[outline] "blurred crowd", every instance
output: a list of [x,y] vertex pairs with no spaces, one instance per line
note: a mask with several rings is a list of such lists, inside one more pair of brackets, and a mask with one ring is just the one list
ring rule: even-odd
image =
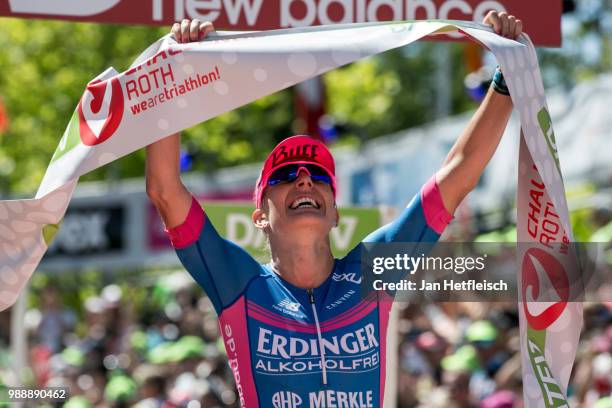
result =
[[[414,304],[405,306],[401,313],[400,328],[402,339],[400,346],[399,393],[398,407],[463,407],[504,408],[521,407],[523,388],[521,368],[518,314],[515,304],[499,302],[487,303],[454,303],[448,302],[428,305]],[[612,304],[589,303],[584,306],[585,322],[568,392],[571,407],[610,407],[612,387]]]
[[[32,386],[68,386],[70,398],[64,407],[104,407],[238,407],[237,396],[231,371],[228,365],[212,303],[183,271],[166,275],[147,289],[147,298],[142,302],[133,302],[130,286],[107,285],[82,301],[82,310],[73,310],[62,303],[62,294],[50,283],[35,293],[39,303],[27,311],[24,321],[29,337],[28,355],[31,371],[20,373],[23,382]],[[400,305],[397,407],[462,407],[507,408],[522,406],[522,394],[517,313],[515,305],[498,302],[489,304],[472,302]],[[612,408],[612,303],[587,303],[585,307],[584,327],[568,393],[572,406],[604,408]],[[0,380],[6,384],[13,383],[9,342],[10,312],[0,313]]]
[[[215,312],[208,299],[185,272],[178,272],[160,279],[155,286],[147,289],[151,298],[138,306],[131,302],[130,288],[108,285],[97,294],[88,297],[83,303],[83,310],[73,310],[63,305],[61,293],[52,285],[41,289],[39,307],[27,310],[24,322],[29,333],[29,346],[28,355],[31,371],[21,374],[23,383],[35,386],[68,387],[70,398],[64,407],[190,407],[236,407],[236,394],[232,374],[228,367]],[[0,352],[6,355],[0,359],[0,380],[6,384],[14,383],[9,365],[8,333],[10,313],[0,313]]]

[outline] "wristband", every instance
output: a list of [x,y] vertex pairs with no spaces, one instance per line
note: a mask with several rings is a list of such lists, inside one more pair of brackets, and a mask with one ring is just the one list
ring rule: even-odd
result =
[[492,81],[491,85],[495,91],[501,94],[509,96],[510,94],[509,90],[505,81],[503,74],[498,66],[495,71]]

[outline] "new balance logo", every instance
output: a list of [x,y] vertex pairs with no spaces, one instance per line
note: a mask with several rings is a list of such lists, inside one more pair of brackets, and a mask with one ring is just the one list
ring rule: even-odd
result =
[[102,13],[115,7],[121,0],[90,0],[86,1],[76,0],[57,0],[51,1],[29,0],[9,0],[9,5],[12,12],[23,13],[53,15],[76,16],[91,16]]
[[284,299],[278,303],[278,306],[293,312],[298,312],[300,307],[300,303],[296,302],[292,302],[288,299]]

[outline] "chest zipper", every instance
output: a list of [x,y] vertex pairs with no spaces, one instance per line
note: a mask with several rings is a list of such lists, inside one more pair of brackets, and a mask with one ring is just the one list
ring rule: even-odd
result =
[[325,353],[322,342],[322,337],[315,302],[314,294],[312,288],[307,290],[315,321],[317,332],[318,342],[320,354],[320,358],[322,367],[322,374],[323,384],[327,386],[327,377]]

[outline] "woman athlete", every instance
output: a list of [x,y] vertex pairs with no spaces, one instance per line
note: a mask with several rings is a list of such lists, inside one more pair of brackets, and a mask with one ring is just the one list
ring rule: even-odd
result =
[[[210,297],[218,315],[230,366],[234,374],[242,407],[383,407],[388,319],[391,303],[377,292],[365,300],[360,293],[360,244],[341,259],[333,259],[329,231],[337,225],[339,216],[335,203],[336,183],[333,157],[324,144],[307,136],[289,137],[276,146],[264,163],[255,188],[255,209],[252,214],[253,225],[267,235],[272,259],[267,265],[260,264],[238,246],[220,237],[201,207],[181,182],[179,168],[179,134],[174,134],[147,147],[147,193],[161,215],[172,243],[184,266]],[[453,213],[462,200],[474,187],[497,147],[512,111],[512,103],[499,71],[484,100],[438,170],[411,201],[396,220],[370,234],[363,242],[435,242],[451,219]],[[179,43],[202,40],[214,29],[210,22],[184,20],[171,28],[174,36]],[[482,22],[493,26],[496,33],[513,39],[522,33],[522,22],[507,13],[489,12]]]

